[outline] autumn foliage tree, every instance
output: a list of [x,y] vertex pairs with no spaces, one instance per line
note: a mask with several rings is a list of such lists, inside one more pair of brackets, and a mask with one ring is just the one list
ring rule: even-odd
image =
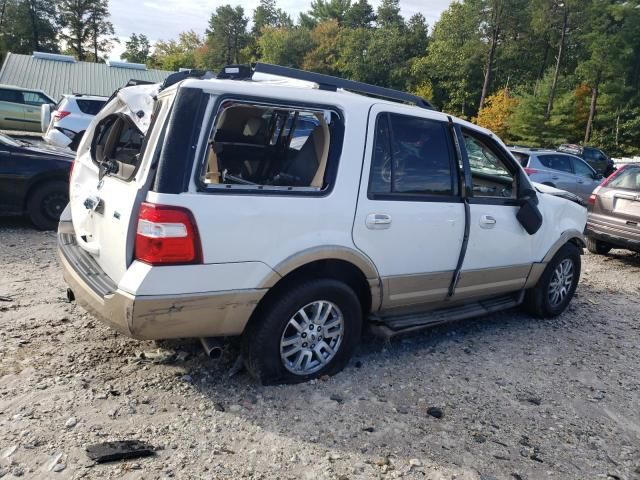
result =
[[507,139],[509,135],[509,126],[508,121],[518,103],[517,99],[510,95],[507,88],[503,88],[486,98],[484,107],[480,110],[476,119],[476,123],[481,126],[491,130],[503,139]]

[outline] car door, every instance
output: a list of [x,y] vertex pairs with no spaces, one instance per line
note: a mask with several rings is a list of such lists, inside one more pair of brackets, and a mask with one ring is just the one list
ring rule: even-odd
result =
[[19,90],[7,89],[0,88],[0,128],[11,130],[21,130],[24,124],[24,108],[22,94]]
[[576,186],[576,194],[586,201],[593,191],[600,183],[602,179],[602,175],[600,175],[584,161],[577,157],[571,157],[571,160],[575,174]]
[[462,137],[463,151],[472,186],[469,200],[470,218],[468,245],[459,279],[452,300],[485,297],[518,290],[524,286],[532,263],[533,243],[537,235],[529,235],[516,218],[520,207],[517,197],[517,182],[518,166],[495,138],[479,131],[463,127],[460,131]]
[[53,103],[50,99],[37,92],[24,91],[22,94],[23,98],[24,120],[24,129],[31,131],[41,131],[41,105],[48,103]]
[[549,180],[544,182],[556,188],[568,191],[577,194],[577,188],[572,164],[570,158],[570,156],[561,154],[542,154],[538,156],[540,162],[545,168],[549,170]]
[[442,121],[441,115],[426,110],[418,113],[401,106],[374,105],[370,111],[366,150],[358,202],[353,229],[353,239],[356,246],[373,260],[383,281],[383,298],[382,309],[388,311],[403,311],[418,310],[429,304],[445,299],[457,264],[463,240],[465,223],[465,210],[460,196],[452,136],[447,123]]

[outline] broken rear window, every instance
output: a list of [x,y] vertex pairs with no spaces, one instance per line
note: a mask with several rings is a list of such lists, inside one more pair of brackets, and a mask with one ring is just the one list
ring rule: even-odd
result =
[[259,105],[242,102],[228,101],[221,105],[216,116],[213,131],[208,144],[206,161],[200,181],[208,188],[243,189],[251,188],[263,190],[300,189],[315,191],[325,190],[329,183],[329,173],[339,154],[332,155],[341,144],[342,121],[339,115],[332,110],[310,109],[296,107]]

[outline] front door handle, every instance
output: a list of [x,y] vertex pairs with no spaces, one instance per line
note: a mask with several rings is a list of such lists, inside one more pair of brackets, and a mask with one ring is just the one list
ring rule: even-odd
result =
[[496,223],[496,219],[493,216],[489,215],[482,215],[480,219],[480,224],[481,228],[493,228],[497,222]]
[[551,178],[554,180],[558,180],[559,178],[557,175],[553,175]]
[[365,220],[366,227],[373,230],[386,229],[390,228],[392,221],[390,215],[386,214],[381,214],[369,214],[366,218],[366,222]]

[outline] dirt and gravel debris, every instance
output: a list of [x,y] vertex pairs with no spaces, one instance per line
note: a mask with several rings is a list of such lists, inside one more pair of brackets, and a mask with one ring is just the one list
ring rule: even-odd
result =
[[[244,372],[228,378],[238,350],[231,344],[220,362],[207,359],[197,341],[143,342],[128,339],[107,328],[65,298],[65,288],[55,254],[55,234],[34,231],[18,220],[0,221],[0,479],[42,479],[162,479],[166,478],[339,479],[402,478],[431,479],[640,479],[640,256],[616,249],[607,257],[583,256],[583,278],[570,309],[557,319],[540,321],[514,311],[441,327],[394,340],[389,344],[368,336],[347,369],[335,377],[292,386],[260,387]],[[96,466],[86,457],[85,448],[95,443],[128,439],[142,440],[157,447],[156,456]]]

